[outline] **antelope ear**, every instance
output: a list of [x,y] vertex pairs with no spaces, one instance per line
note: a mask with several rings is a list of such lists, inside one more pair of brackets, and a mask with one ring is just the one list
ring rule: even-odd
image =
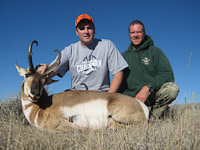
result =
[[47,85],[60,81],[58,80],[54,80],[50,78],[48,78],[45,84]]
[[20,76],[25,76],[25,75],[27,72],[25,69],[20,67],[16,64],[17,65],[15,65]]

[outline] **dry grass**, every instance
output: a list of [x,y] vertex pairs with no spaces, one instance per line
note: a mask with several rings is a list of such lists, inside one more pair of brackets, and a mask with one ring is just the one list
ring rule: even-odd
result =
[[155,120],[151,122],[147,125],[144,124],[136,126],[132,125],[129,126],[119,127],[115,129],[91,130],[87,129],[82,131],[78,130],[70,130],[66,132],[57,132],[41,131],[30,125],[28,123],[24,117],[21,110],[20,100],[19,96],[14,98],[0,102],[0,149],[10,150],[41,150],[64,150],[68,149],[99,150],[111,149],[144,150],[152,150],[156,149],[160,150],[164,149],[168,150],[185,149],[200,149],[200,104],[175,105],[171,106],[170,116],[164,120]]

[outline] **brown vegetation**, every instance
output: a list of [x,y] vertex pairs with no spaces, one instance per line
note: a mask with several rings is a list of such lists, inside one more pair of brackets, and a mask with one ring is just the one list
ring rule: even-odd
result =
[[0,102],[0,149],[4,149],[29,150],[35,149],[36,150],[51,150],[82,149],[93,149],[97,150],[102,149],[128,149],[146,150],[163,149],[171,150],[180,149],[200,149],[200,104],[188,104],[174,105],[170,106],[170,111],[169,115],[166,119],[162,120],[155,120],[151,121],[148,125],[131,125],[120,127],[115,128],[117,129],[90,130],[92,129],[80,130],[70,130],[66,132],[58,132],[42,131],[37,129],[29,124],[26,120],[21,110],[20,97],[19,96]]

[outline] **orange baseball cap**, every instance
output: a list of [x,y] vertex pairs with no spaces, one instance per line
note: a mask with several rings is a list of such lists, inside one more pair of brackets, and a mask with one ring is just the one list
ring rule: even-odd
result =
[[78,24],[81,20],[86,19],[90,21],[94,24],[93,18],[90,16],[86,14],[82,14],[78,16],[75,21],[75,26],[76,28]]

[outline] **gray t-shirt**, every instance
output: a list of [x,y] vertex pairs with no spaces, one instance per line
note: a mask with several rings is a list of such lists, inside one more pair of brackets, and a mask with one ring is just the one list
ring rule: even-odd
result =
[[64,49],[61,53],[61,62],[59,66],[57,68],[58,73],[60,77],[64,76],[69,69],[72,81],[71,90],[89,90],[102,91],[106,91],[110,88],[110,83],[109,72],[113,75],[121,71],[127,67],[128,67],[128,65],[112,41],[104,39],[95,39],[95,40],[94,44],[90,47],[85,47],[81,45],[80,41],[72,44]]

